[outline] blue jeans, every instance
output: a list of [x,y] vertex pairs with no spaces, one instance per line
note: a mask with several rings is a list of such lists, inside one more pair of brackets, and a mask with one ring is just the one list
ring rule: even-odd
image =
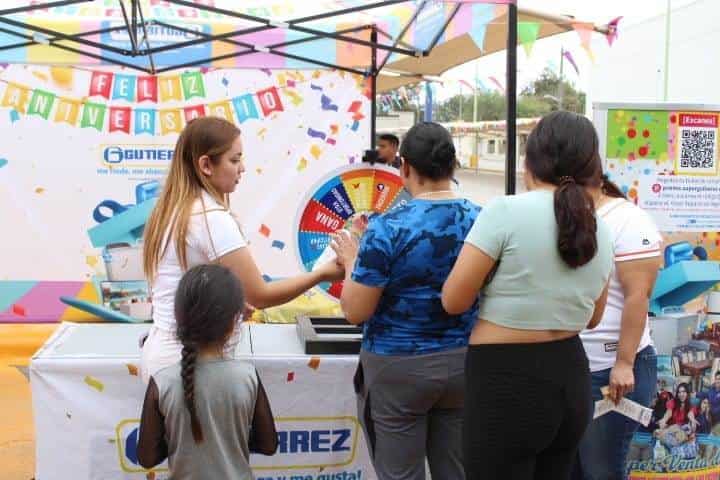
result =
[[[622,480],[626,478],[626,458],[632,438],[639,424],[615,412],[611,412],[594,420],[588,428],[580,444],[576,466],[573,473],[573,480]],[[634,366],[635,390],[625,397],[647,407],[656,393],[657,375],[657,357],[654,347],[648,346],[636,355]],[[591,373],[593,402],[602,399],[601,388],[608,385],[611,369]]]

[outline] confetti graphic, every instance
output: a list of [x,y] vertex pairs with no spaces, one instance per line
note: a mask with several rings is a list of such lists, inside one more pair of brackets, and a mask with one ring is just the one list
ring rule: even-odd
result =
[[362,105],[363,104],[359,101],[353,101],[348,109],[348,112],[356,113],[359,112],[360,109]]
[[307,166],[307,161],[305,158],[301,158],[297,166],[297,170],[299,171],[303,171]]
[[316,145],[313,145],[311,148],[311,155],[316,158],[314,159],[319,159],[322,153],[322,149]]
[[307,133],[310,137],[315,138],[319,138],[324,140],[326,139],[326,135],[324,132],[312,129],[313,128],[308,128]]
[[2,158],[0,158],[0,168],[2,168],[8,164],[8,161],[6,159]]
[[100,381],[97,379],[90,376],[86,376],[84,379],[85,383],[92,388],[96,389],[99,393],[104,391],[104,384]]
[[15,111],[14,109],[9,112],[11,122],[13,123],[19,120],[20,119],[19,114],[16,110]]
[[292,88],[296,87],[296,82],[293,80],[287,80],[287,86]]
[[130,364],[126,364],[126,366],[128,370],[129,375],[134,376],[138,376],[138,368],[136,365]]
[[322,87],[311,83],[311,89],[321,91],[324,89]]
[[322,95],[321,100],[322,109],[325,110],[338,112],[338,107],[337,105],[333,103],[331,98],[325,95]]
[[313,357],[309,360],[308,365],[308,367],[314,370],[316,370],[319,368],[321,360],[320,357]]
[[41,187],[38,187],[34,189],[36,194],[41,194],[45,192],[45,189]]
[[294,381],[295,375],[295,373],[291,371],[287,373],[286,381],[289,382],[290,382]]
[[86,263],[89,267],[94,268],[98,263],[98,257],[93,255],[90,255],[86,256]]
[[281,250],[283,250],[285,246],[285,243],[281,241],[277,240],[274,240],[272,243],[272,247]]
[[271,233],[271,229],[264,224],[261,224],[259,231],[260,234],[266,237],[269,237]]
[[336,140],[332,138],[328,138],[325,142],[331,145],[336,145]]
[[356,119],[351,127],[351,130],[357,132],[357,131],[359,127],[359,121],[357,120]]
[[27,312],[25,308],[25,307],[22,306],[17,304],[13,304],[11,308],[12,313],[16,315],[24,317],[27,316]]

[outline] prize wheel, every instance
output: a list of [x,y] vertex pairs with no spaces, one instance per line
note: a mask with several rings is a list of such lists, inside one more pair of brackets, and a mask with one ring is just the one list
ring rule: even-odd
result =
[[[402,182],[396,170],[382,165],[362,164],[358,166],[343,167],[330,173],[314,186],[301,204],[300,213],[297,223],[297,253],[301,267],[306,271],[312,271],[314,267],[335,257],[330,247],[330,234],[344,228],[350,229],[354,221],[363,215],[368,217],[388,211],[397,206],[406,203],[411,197],[403,187]],[[320,284],[320,288],[332,298],[339,300],[342,289],[342,282]]]

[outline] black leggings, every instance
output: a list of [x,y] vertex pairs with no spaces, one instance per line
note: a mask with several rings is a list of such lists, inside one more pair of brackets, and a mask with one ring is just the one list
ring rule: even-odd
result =
[[587,358],[580,339],[576,336],[560,341],[529,344],[470,345],[466,359],[466,392],[463,440],[466,480],[568,480],[579,443],[592,418],[591,382]]

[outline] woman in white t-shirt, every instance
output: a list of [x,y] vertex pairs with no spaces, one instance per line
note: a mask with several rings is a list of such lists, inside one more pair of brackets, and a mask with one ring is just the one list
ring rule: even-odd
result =
[[[662,238],[649,215],[627,199],[616,185],[603,176],[603,187],[595,193],[597,214],[611,230],[614,248],[615,266],[610,279],[606,309],[596,329],[583,331],[581,337],[590,365],[594,402],[603,398],[600,389],[609,385],[609,397],[617,403],[623,396],[648,407],[656,390],[657,375],[656,354],[649,332],[647,320],[648,304],[660,264]],[[625,462],[630,442],[638,426],[636,422],[614,411],[594,420],[586,432],[581,443],[573,480],[620,480],[625,478]]]
[[[163,191],[145,227],[144,238],[143,267],[152,292],[153,326],[143,346],[141,368],[142,376],[145,381],[157,371],[180,361],[182,345],[177,340],[175,331],[174,296],[183,273],[195,265],[216,262],[230,269],[241,281],[247,302],[255,307],[264,308],[285,303],[321,282],[342,279],[343,271],[333,262],[323,265],[312,272],[269,283],[264,280],[251,255],[246,237],[229,208],[229,194],[234,191],[244,171],[242,142],[239,129],[232,123],[217,117],[204,117],[190,121],[179,136]],[[235,335],[235,341],[228,341],[227,351],[233,350],[238,341]]]

